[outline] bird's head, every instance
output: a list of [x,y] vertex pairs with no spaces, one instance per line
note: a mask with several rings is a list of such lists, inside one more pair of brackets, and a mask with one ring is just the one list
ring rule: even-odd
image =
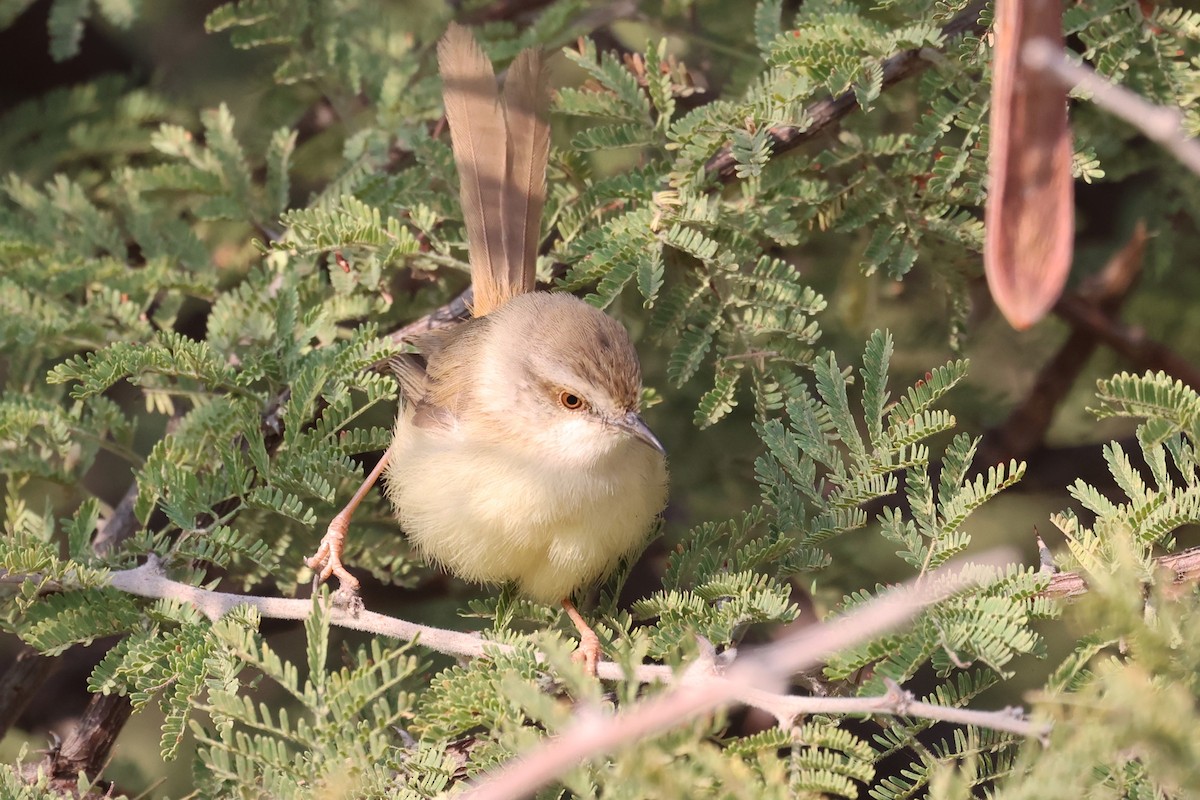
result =
[[509,439],[518,434],[528,447],[561,453],[561,462],[593,463],[623,451],[662,458],[665,450],[640,416],[641,376],[639,359],[626,330],[608,315],[572,295],[557,293],[534,293],[518,296],[484,319],[493,330],[482,366],[479,401],[502,410],[510,421]]

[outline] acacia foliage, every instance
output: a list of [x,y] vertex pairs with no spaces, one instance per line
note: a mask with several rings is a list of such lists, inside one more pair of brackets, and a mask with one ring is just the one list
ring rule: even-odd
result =
[[[327,613],[315,602],[301,664],[278,650],[246,608],[211,623],[183,602],[138,600],[108,587],[106,576],[154,554],[173,578],[199,586],[288,592],[308,578],[301,559],[362,475],[358,457],[385,447],[398,386],[369,367],[399,349],[385,334],[446,301],[463,285],[465,241],[430,47],[448,18],[413,19],[364,0],[246,0],[213,10],[207,28],[271,61],[278,91],[309,99],[315,86],[343,116],[336,130],[304,141],[291,124],[272,131],[222,105],[198,112],[113,77],[53,92],[8,112],[0,123],[6,175],[0,199],[0,466],[6,494],[0,567],[27,580],[4,591],[2,627],[48,655],[110,634],[122,637],[90,675],[89,688],[163,708],[162,757],[171,760],[189,735],[200,749],[194,784],[212,797],[436,796],[569,725],[573,702],[603,706],[633,702],[642,688],[621,682],[607,695],[572,664],[553,611],[499,592],[470,604],[487,637],[517,645],[512,653],[448,668],[414,648],[376,641],[332,657]],[[622,56],[584,36],[564,56],[582,84],[559,90],[553,108],[570,129],[552,153],[540,276],[624,317],[667,357],[650,381],[656,395],[695,393],[694,423],[707,429],[749,400],[762,453],[753,466],[761,500],[730,519],[675,532],[659,588],[628,607],[617,602],[631,564],[602,586],[594,614],[613,658],[683,664],[695,655],[695,634],[722,648],[798,617],[795,587],[831,565],[830,542],[870,524],[917,579],[970,546],[969,514],[1021,477],[1024,464],[974,465],[979,439],[959,433],[942,399],[966,375],[966,361],[952,360],[902,392],[889,386],[893,337],[876,332],[858,359],[821,345],[822,331],[836,325],[800,254],[849,251],[837,264],[899,280],[920,270],[959,315],[982,241],[989,9],[959,0],[906,3],[811,0],[786,18],[780,0],[762,0],[739,42],[748,56],[720,92],[702,86],[703,39],[674,50],[659,33]],[[1087,512],[1054,517],[1070,546],[1062,562],[1094,576],[1089,629],[1044,689],[1038,712],[1058,721],[1048,749],[975,727],[944,730],[921,720],[878,718],[869,729],[826,715],[753,735],[708,718],[566,775],[560,788],[580,796],[704,795],[716,788],[755,797],[968,797],[981,785],[1002,796],[1182,794],[1194,780],[1197,641],[1186,633],[1195,597],[1142,599],[1157,554],[1175,547],[1175,531],[1197,520],[1197,397],[1164,375],[1122,376],[1101,385],[1101,413],[1145,418],[1139,434],[1148,477],[1115,445],[1105,457],[1126,498],[1114,501],[1080,481],[1070,491]],[[826,692],[871,693],[929,667],[938,681],[929,701],[963,707],[1045,651],[1044,630],[1070,636],[1035,569],[987,572],[979,588],[940,602],[911,627],[836,656],[819,679]],[[1104,0],[1071,6],[1063,24],[1095,68],[1164,105],[1178,106],[1195,134],[1199,17],[1179,9]],[[1075,116],[1077,178],[1092,182],[1158,166],[1157,216],[1193,214],[1196,183],[1085,106]],[[431,574],[401,544],[380,505],[358,515],[347,559],[383,583],[410,585]],[[580,0],[544,4],[528,26],[500,20],[478,30],[488,54],[502,66],[522,48],[572,39],[595,10]],[[109,553],[92,547],[110,512],[88,486],[116,461],[132,487],[133,535]],[[87,13],[126,25],[135,7],[54,0],[50,17],[53,54],[73,55]],[[853,110],[818,146],[777,154],[772,133],[813,129],[828,97],[844,97]],[[885,92],[887,59],[919,49],[932,64],[919,78]],[[882,587],[848,585],[835,611],[861,605]],[[663,31],[705,4],[664,7]],[[15,768],[0,775],[11,792],[37,792]],[[726,147],[735,165],[728,180],[707,166]],[[307,197],[293,186],[300,166],[321,178]],[[605,169],[613,150],[634,153],[634,167]],[[1178,234],[1178,225],[1158,239],[1160,261]],[[264,684],[287,701],[257,701]]]

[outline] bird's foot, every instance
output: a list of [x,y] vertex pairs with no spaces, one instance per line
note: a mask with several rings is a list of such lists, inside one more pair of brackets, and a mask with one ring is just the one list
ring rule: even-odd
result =
[[314,570],[314,589],[332,577],[337,577],[339,588],[335,595],[335,601],[347,604],[353,607],[362,605],[358,598],[359,582],[344,566],[342,556],[349,524],[349,515],[343,511],[334,517],[321,541],[316,553],[304,561],[308,567]]
[[562,602],[562,606],[577,629],[580,635],[580,643],[578,648],[572,656],[572,660],[582,664],[586,673],[593,677],[597,677],[598,664],[601,659],[602,653],[600,641],[597,635],[583,618],[569,598],[564,598]]
[[602,656],[602,651],[600,641],[597,635],[589,629],[585,632],[581,631],[580,644],[571,657],[574,662],[582,664],[585,671],[591,677],[597,677],[598,664]]

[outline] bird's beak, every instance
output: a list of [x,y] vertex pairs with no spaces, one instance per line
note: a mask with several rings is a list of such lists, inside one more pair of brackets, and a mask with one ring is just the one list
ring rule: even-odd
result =
[[665,456],[666,452],[664,447],[641,417],[636,412],[630,412],[616,420],[617,425],[639,440]]

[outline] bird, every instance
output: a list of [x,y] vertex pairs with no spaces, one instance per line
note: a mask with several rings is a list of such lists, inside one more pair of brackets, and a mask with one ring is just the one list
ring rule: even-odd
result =
[[549,151],[548,92],[538,51],[523,50],[509,67],[502,93],[489,61],[468,29],[453,23],[437,45],[444,104],[459,181],[473,289],[472,318],[458,326],[430,331],[412,338],[414,352],[397,355],[388,362],[398,380],[402,400],[391,445],[348,507],[333,520],[316,556],[307,561],[322,581],[335,574],[344,588],[358,586],[340,560],[350,513],[381,473],[396,517],[417,554],[466,581],[491,585],[512,583],[520,594],[540,603],[560,603],[581,635],[576,656],[593,675],[601,656],[600,640],[573,603],[572,595],[604,578],[619,561],[642,546],[667,502],[668,474],[664,448],[640,415],[642,384],[639,358],[625,327],[604,312],[569,293],[535,291],[535,271]]

